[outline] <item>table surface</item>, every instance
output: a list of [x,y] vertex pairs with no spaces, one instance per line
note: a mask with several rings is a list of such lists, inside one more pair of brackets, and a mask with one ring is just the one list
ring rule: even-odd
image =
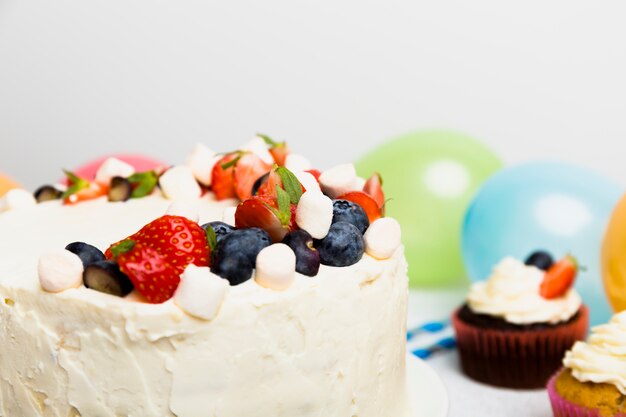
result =
[[[477,383],[464,376],[460,370],[457,351],[439,353],[428,359],[427,363],[434,368],[443,381],[447,389],[450,401],[450,410],[449,417],[466,417],[472,415],[479,415],[483,417],[553,417],[546,390],[518,390],[500,389]],[[411,327],[427,321],[440,321],[450,316],[451,312],[462,303],[467,291],[466,287],[448,290],[426,290],[412,291],[410,295],[408,325]]]

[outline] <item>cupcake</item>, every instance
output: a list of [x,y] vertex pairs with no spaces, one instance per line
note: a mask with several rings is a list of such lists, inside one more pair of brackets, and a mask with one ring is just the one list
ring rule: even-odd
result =
[[544,252],[535,252],[524,263],[511,257],[504,258],[494,269],[492,274],[486,281],[473,284],[465,304],[454,313],[452,320],[456,335],[462,370],[469,377],[480,382],[500,387],[524,389],[542,388],[561,365],[562,356],[576,341],[584,339],[588,325],[588,311],[573,286],[578,267],[575,259],[569,256],[555,263],[550,255]]
[[577,342],[571,350],[567,352],[563,361],[564,368],[551,379],[548,385],[548,391],[555,417],[626,417],[626,311],[613,317],[610,323],[593,328],[592,334],[587,342]]

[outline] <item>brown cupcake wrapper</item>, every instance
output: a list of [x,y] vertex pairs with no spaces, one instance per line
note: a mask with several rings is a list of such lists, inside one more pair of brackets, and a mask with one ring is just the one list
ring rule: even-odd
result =
[[586,306],[582,306],[576,318],[570,322],[543,329],[500,330],[483,328],[466,323],[458,317],[459,309],[453,314],[452,321],[455,331],[462,369],[465,374],[476,381],[495,386],[518,389],[527,389],[544,388],[552,375],[560,368],[564,354],[576,341],[585,339],[589,322],[589,313]]

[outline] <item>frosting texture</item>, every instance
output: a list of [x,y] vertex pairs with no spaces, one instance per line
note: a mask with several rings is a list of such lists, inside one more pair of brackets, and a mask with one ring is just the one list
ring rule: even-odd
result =
[[510,323],[524,325],[522,324],[543,323],[555,324],[569,320],[577,313],[582,304],[581,298],[574,288],[570,289],[563,297],[552,299],[546,299],[541,296],[539,289],[544,276],[544,272],[535,267],[527,265],[511,257],[507,257],[495,266],[492,274],[486,281],[475,283],[471,287],[468,299],[469,306],[473,312],[502,318]]
[[592,328],[592,333],[587,342],[577,342],[571,350],[566,353],[563,364],[572,371],[573,376],[581,382],[606,383],[614,385],[622,394],[626,396],[626,311],[614,316],[609,323]]

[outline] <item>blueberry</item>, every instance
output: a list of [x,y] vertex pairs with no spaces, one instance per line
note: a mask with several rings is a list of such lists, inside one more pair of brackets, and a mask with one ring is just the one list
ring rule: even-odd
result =
[[128,179],[121,177],[113,177],[111,180],[108,192],[108,200],[112,202],[117,202],[126,201],[131,198],[132,193],[133,189],[132,185]]
[[525,264],[529,266],[534,266],[542,270],[546,271],[553,265],[554,261],[552,256],[546,251],[539,250],[534,252],[526,259]]
[[320,255],[313,245],[313,239],[308,232],[301,230],[297,230],[286,235],[282,242],[290,247],[296,255],[296,271],[304,275],[311,276],[311,277],[317,275],[320,265]]
[[121,271],[119,267],[114,261],[106,260],[93,263],[85,267],[83,274],[83,281],[86,287],[104,293],[122,297],[128,295],[134,288],[132,283],[126,274]]
[[238,285],[246,281],[251,278],[252,272],[256,264],[256,258],[259,252],[264,248],[270,245],[272,241],[268,233],[259,228],[246,228],[235,230],[225,236],[217,246],[214,255],[212,267],[212,271],[216,274],[226,279],[233,285]]
[[54,200],[60,199],[63,193],[52,185],[43,185],[37,189],[34,193],[35,200],[39,203]]
[[105,260],[104,254],[97,248],[89,244],[82,242],[74,242],[67,245],[65,249],[79,256],[85,267],[97,262]]
[[354,264],[362,258],[364,252],[365,244],[362,234],[357,227],[350,223],[344,222],[337,222],[332,225],[326,237],[319,242],[318,249],[321,259],[321,263],[325,265],[342,267]]
[[205,230],[210,226],[215,233],[217,240],[218,245],[223,238],[229,234],[233,231],[236,230],[235,227],[220,221],[215,221],[213,222],[207,223],[201,226]]
[[333,200],[333,223],[346,222],[356,226],[363,235],[369,226],[369,220],[363,208],[357,204],[346,200]]

